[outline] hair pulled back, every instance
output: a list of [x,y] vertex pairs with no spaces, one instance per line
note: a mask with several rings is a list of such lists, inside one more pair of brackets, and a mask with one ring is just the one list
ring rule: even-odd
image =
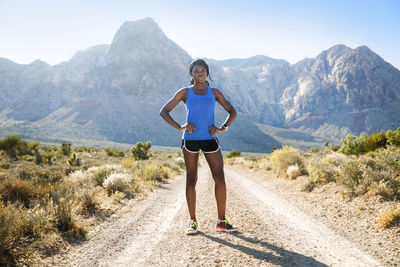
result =
[[[205,68],[207,72],[207,77],[209,77],[211,81],[213,81],[212,80],[209,74],[209,67],[205,60],[201,59],[194,59],[191,63],[189,67],[189,72],[191,76],[192,76],[192,72],[194,67],[197,65],[199,65]],[[194,79],[192,78],[191,79],[190,85],[193,85],[194,83]],[[209,85],[209,83],[206,79],[205,83],[208,87]]]

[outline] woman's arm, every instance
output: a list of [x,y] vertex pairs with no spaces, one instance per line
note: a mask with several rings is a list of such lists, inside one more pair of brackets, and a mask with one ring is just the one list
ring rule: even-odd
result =
[[[225,121],[222,125],[230,126],[233,122],[237,116],[237,113],[234,107],[227,101],[222,93],[217,89],[213,88],[213,93],[216,100],[229,114]],[[216,126],[215,129],[211,129],[211,127],[210,126],[210,132],[213,137],[215,134],[215,132],[220,133],[224,132],[227,129],[223,127],[218,128]]]
[[192,132],[194,128],[194,125],[188,123],[183,126],[179,125],[170,115],[169,113],[173,110],[180,101],[182,101],[186,100],[187,96],[187,88],[184,88],[175,93],[175,95],[161,108],[160,112],[160,116],[169,124],[173,127],[180,131],[184,131],[184,130],[188,129],[189,133],[193,133]]

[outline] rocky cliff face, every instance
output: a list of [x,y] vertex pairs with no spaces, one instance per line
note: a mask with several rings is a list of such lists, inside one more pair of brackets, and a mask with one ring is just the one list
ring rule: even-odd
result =
[[[179,145],[180,133],[173,129],[160,118],[158,112],[162,105],[180,88],[188,85],[189,80],[188,67],[192,58],[176,44],[167,38],[157,24],[151,18],[124,23],[117,32],[111,44],[98,45],[77,53],[69,61],[53,66],[38,60],[28,65],[20,65],[6,59],[0,59],[0,127],[5,127],[33,135],[44,135],[54,139],[84,138],[132,143],[150,140],[159,145]],[[366,47],[351,49],[341,44],[322,52],[316,59],[305,59],[294,65],[264,56],[257,56],[246,59],[234,59],[219,61],[208,59],[213,80],[211,85],[220,89],[239,112],[238,120],[225,136],[228,150],[233,148],[250,151],[269,151],[273,145],[280,144],[258,129],[256,122],[282,127],[297,128],[327,136],[339,137],[350,132],[356,134],[400,126],[400,72]],[[172,114],[182,124],[185,116],[184,104],[179,104]],[[217,123],[221,123],[227,115],[220,107],[217,111]]]
[[294,66],[295,78],[289,87],[285,89],[280,102],[285,115],[285,124],[290,127],[309,129],[321,134],[339,136],[348,133],[360,134],[362,132],[371,132],[400,126],[400,121],[398,117],[400,113],[400,72],[368,48],[364,46],[352,49],[342,45],[337,45],[323,52],[314,59],[309,59],[298,63]]

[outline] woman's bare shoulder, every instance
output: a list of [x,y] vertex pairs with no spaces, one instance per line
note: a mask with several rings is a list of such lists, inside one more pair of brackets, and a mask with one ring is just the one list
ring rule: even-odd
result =
[[215,88],[211,88],[214,96],[217,97],[218,95],[222,95],[222,94],[219,89]]
[[180,98],[178,99],[183,100],[185,101],[188,95],[188,89],[189,88],[185,87],[183,88],[182,88],[176,91],[175,96],[174,94],[174,98]]

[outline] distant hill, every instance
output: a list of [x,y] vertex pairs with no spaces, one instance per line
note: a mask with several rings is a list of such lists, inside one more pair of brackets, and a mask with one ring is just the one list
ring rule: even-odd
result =
[[[128,143],[151,140],[154,145],[179,146],[181,134],[163,121],[159,115],[160,108],[180,88],[188,86],[189,80],[188,66],[192,59],[190,55],[165,35],[154,20],[148,18],[137,21],[125,22],[117,31],[111,44],[101,44],[76,53],[69,61],[52,66],[38,59],[27,66],[0,57],[0,136],[14,133],[33,138],[62,141],[82,139]],[[278,147],[288,139],[274,135],[264,127],[294,128],[306,133],[306,139],[313,134],[315,142],[329,138],[339,138],[348,133],[358,134],[400,126],[400,72],[365,46],[354,49],[341,45],[337,45],[323,52],[314,59],[305,59],[293,65],[285,61],[262,56],[257,56],[245,59],[231,59],[219,61],[208,59],[213,80],[212,87],[219,88],[239,112],[237,120],[227,132],[219,136],[224,150],[237,149],[242,151],[269,152],[274,145]],[[181,102],[171,114],[180,123],[184,123],[186,110]],[[227,113],[219,106],[216,111],[217,124],[222,123]]]

